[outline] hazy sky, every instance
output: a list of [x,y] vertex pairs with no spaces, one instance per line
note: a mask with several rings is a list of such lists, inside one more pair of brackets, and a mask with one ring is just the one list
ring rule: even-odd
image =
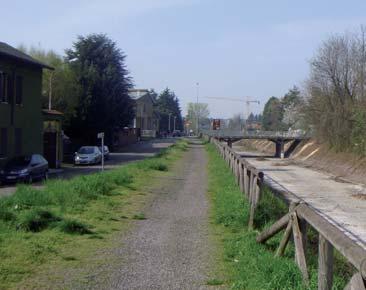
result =
[[14,0],[10,1],[0,0],[1,5],[0,30],[0,40],[15,46],[20,44],[36,45],[62,53],[65,49],[70,47],[77,36],[92,33],[107,33],[127,55],[127,65],[137,88],[153,88],[160,91],[166,87],[173,89],[181,101],[183,111],[187,102],[196,101],[196,82],[200,83],[199,95],[202,102],[208,102],[213,117],[228,117],[245,111],[245,104],[227,101],[215,101],[203,98],[207,96],[214,97],[242,98],[250,96],[261,101],[261,106],[253,105],[251,109],[259,111],[269,96],[281,96],[295,84],[301,86],[308,74],[309,62],[317,47],[331,34],[357,30],[361,24],[366,24],[366,0],[339,1],[335,0],[279,0],[275,1],[215,0],[76,0],[49,1],[43,0],[24,1]]

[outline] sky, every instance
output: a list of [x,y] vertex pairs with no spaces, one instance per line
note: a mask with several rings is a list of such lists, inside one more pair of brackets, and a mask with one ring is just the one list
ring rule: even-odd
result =
[[270,96],[282,97],[293,85],[302,87],[309,74],[309,62],[322,42],[332,35],[347,32],[356,32],[366,21],[366,0],[301,0],[253,1],[239,0],[71,0],[54,1],[40,0],[26,1],[14,0],[10,1],[0,0],[2,14],[0,20],[0,40],[14,46],[22,44],[29,46],[39,46],[44,49],[52,49],[63,55],[64,50],[71,47],[78,35],[86,35],[92,33],[105,33],[116,42],[118,46],[126,55],[126,63],[134,82],[136,88],[153,88],[159,92],[168,86],[179,97],[184,114],[188,102],[196,102],[198,82],[198,92],[199,102],[208,103],[212,117],[229,118],[236,114],[246,114],[246,103],[224,100],[228,98],[259,100],[260,104],[252,103],[249,110],[255,113],[259,113]]

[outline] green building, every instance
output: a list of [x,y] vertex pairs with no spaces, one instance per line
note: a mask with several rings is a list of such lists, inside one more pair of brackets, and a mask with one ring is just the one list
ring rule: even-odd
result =
[[0,166],[9,157],[25,154],[36,153],[43,154],[43,120],[41,104],[42,76],[42,71],[44,68],[53,69],[5,43],[0,42]]

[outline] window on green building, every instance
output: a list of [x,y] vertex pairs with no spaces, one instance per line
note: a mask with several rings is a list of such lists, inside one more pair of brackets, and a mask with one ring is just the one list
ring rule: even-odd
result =
[[0,72],[0,102],[4,102],[2,103],[8,102],[7,93],[7,74],[2,72]]
[[7,149],[8,137],[7,128],[1,128],[0,131],[0,157],[3,157],[7,155]]

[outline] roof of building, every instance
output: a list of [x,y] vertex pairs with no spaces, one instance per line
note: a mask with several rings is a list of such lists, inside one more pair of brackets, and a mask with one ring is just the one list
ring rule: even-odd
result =
[[54,68],[35,59],[19,50],[14,48],[11,46],[3,42],[0,42],[0,55],[6,56],[15,59],[19,61],[37,66],[43,68],[45,68],[53,70]]
[[136,101],[146,96],[148,96],[152,103],[156,103],[155,102],[150,93],[149,90],[145,89],[131,89],[127,91],[129,92],[128,93],[131,98]]
[[42,111],[44,114],[55,115],[63,115],[63,113],[59,111],[56,110],[42,109]]
[[131,89],[127,91],[129,92],[128,93],[131,98],[135,100],[136,100],[144,96],[150,92],[146,89]]

